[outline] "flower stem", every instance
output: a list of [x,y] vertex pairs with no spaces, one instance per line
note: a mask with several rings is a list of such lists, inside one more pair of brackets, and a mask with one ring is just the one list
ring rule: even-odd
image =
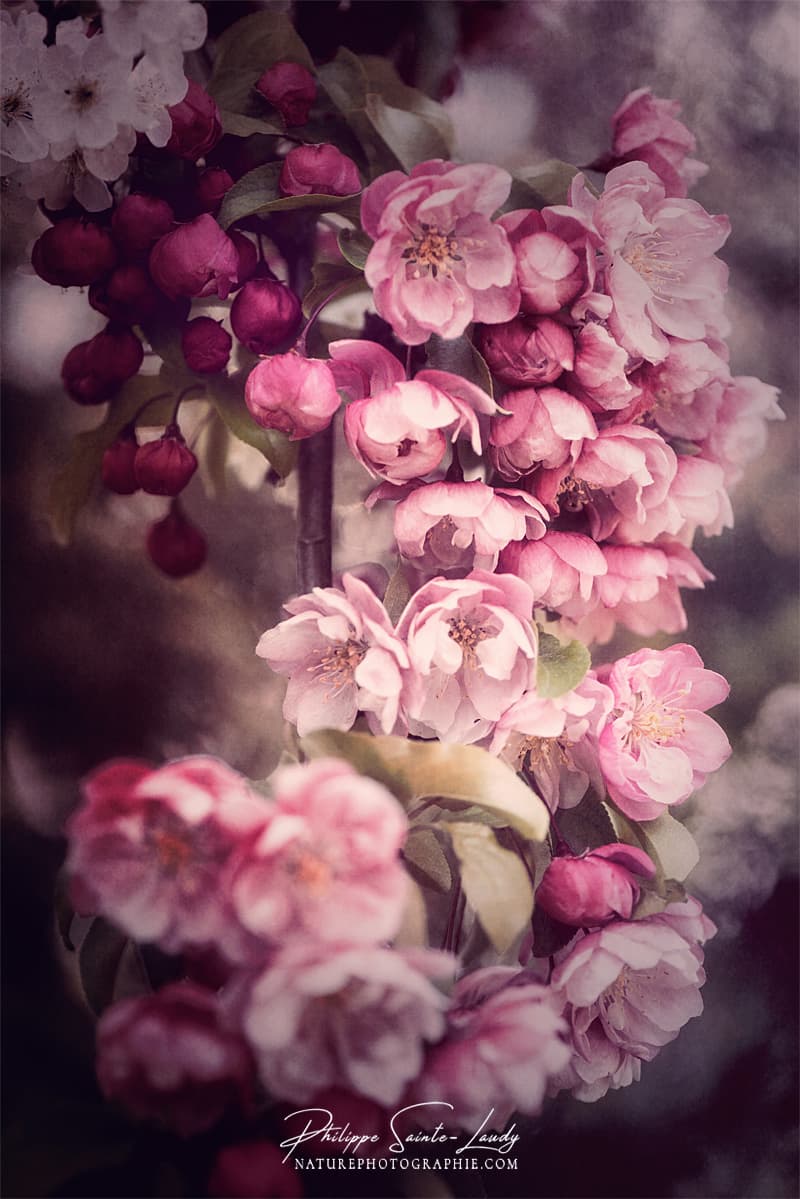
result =
[[333,483],[333,461],[334,433],[332,424],[327,428],[300,442],[298,462],[299,495],[298,502],[298,532],[296,550],[297,587],[300,593],[308,592],[315,586],[323,587],[330,586],[332,578],[332,547],[331,526]]

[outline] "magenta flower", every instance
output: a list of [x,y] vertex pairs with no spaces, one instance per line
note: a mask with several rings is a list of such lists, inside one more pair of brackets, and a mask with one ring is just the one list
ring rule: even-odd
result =
[[731,748],[722,729],[705,711],[726,699],[730,687],[722,676],[706,669],[695,649],[687,644],[677,644],[663,650],[642,649],[597,672],[613,692],[615,706],[599,740],[600,762],[610,797],[625,814],[636,820],[650,820],[661,814],[667,806],[683,802],[730,756]]
[[240,1035],[224,1028],[214,993],[189,981],[169,984],[156,993],[123,1000],[106,1009],[98,1023],[96,1068],[100,1088],[107,1100],[122,1104],[134,1117],[160,1124],[183,1137],[195,1136],[213,1127],[230,1107],[249,1108],[255,1075],[252,1057]]
[[368,340],[356,339],[342,339],[329,343],[328,350],[332,359],[330,366],[339,389],[345,392],[348,401],[363,399],[371,395],[379,395],[407,378],[405,369],[396,356],[380,344]]
[[234,963],[248,957],[256,946],[254,940],[242,931],[220,881],[232,851],[258,832],[268,815],[265,802],[250,791],[245,780],[215,758],[195,756],[155,769],[140,761],[121,759],[99,768],[82,782],[83,804],[69,819],[67,864],[80,910],[102,914],[136,940],[156,943],[167,952],[176,953],[187,947],[215,947]]
[[520,309],[514,258],[504,230],[490,219],[510,195],[511,177],[504,169],[484,164],[457,165],[437,159],[416,165],[408,176],[397,170],[377,178],[362,194],[361,218],[364,229],[375,241],[364,269],[379,314],[391,324],[399,339],[412,346],[426,342],[432,332],[447,339],[459,337],[471,322],[500,323],[512,319]]
[[612,157],[618,162],[643,161],[662,181],[667,196],[685,197],[688,189],[708,171],[708,165],[688,156],[696,150],[696,139],[683,123],[677,119],[682,107],[677,101],[655,98],[650,88],[640,88],[628,94],[612,117],[613,137]]
[[361,192],[362,184],[356,164],[335,146],[328,144],[304,144],[291,149],[284,160],[279,179],[279,187],[282,194],[288,196],[315,194],[346,196]]
[[555,919],[570,926],[583,927],[606,924],[617,917],[628,921],[640,894],[640,879],[653,878],[656,872],[655,864],[643,850],[623,844],[614,843],[602,846],[576,857],[554,857],[548,866],[536,891],[536,901],[539,907]]
[[382,785],[361,775],[341,760],[323,759],[305,765],[282,768],[274,778],[273,800],[263,832],[232,862],[230,889],[233,904],[243,925],[253,933],[274,942],[293,935],[326,941],[378,942],[392,937],[400,924],[406,895],[407,877],[398,857],[408,825],[398,802]]
[[511,542],[501,554],[499,568],[516,575],[526,582],[533,593],[534,604],[557,611],[577,600],[581,609],[588,610],[595,579],[606,574],[607,566],[602,552],[592,539],[579,533],[550,531],[537,541]]
[[540,465],[548,469],[558,469],[577,457],[585,439],[595,439],[598,434],[594,419],[584,404],[568,393],[555,387],[546,387],[539,389],[523,389],[509,392],[503,399],[502,409],[509,415],[499,414],[492,419],[490,434],[490,455],[493,465],[504,478],[516,480]]
[[245,383],[245,402],[252,417],[261,427],[279,430],[295,441],[305,438],[328,427],[341,401],[329,364],[321,360],[306,358],[294,352],[290,352],[263,359],[251,371]]
[[238,254],[234,244],[210,214],[203,214],[163,235],[154,245],[149,258],[149,270],[156,285],[171,298],[216,295],[224,299],[238,282]]
[[662,914],[631,923],[615,922],[578,940],[551,975],[551,987],[564,1004],[564,1015],[571,1027],[572,1059],[553,1090],[569,1089],[576,1098],[589,1103],[603,1097],[609,1091],[639,1080],[642,1061],[651,1061],[665,1044],[673,1040],[688,1020],[701,1014],[703,1007],[699,989],[705,981],[701,944],[716,933],[714,925],[703,915],[698,901],[691,899],[685,903],[671,905]]
[[526,973],[510,968],[496,967],[477,970],[461,978],[454,989],[447,1017],[447,1031],[443,1041],[429,1050],[422,1073],[413,1085],[410,1103],[449,1102],[455,1110],[442,1118],[442,1107],[432,1108],[429,1120],[474,1131],[483,1125],[491,1108],[495,1112],[486,1127],[502,1131],[515,1110],[532,1116],[540,1112],[549,1080],[567,1067],[571,1052],[561,1036],[568,1031],[550,989],[535,982]]
[[379,499],[400,499],[395,514],[394,533],[400,553],[419,569],[429,574],[468,573],[471,569],[494,570],[501,550],[511,541],[542,536],[545,532],[547,515],[543,507],[526,492],[509,489],[494,489],[479,481],[469,482],[442,482],[427,484],[411,489],[384,484],[373,492],[369,502]]
[[343,575],[343,590],[321,587],[284,605],[291,616],[262,635],[255,652],[276,672],[290,678],[282,711],[286,719],[297,725],[300,736],[319,728],[350,729],[359,710],[366,712],[374,729],[390,734],[398,726],[401,696],[409,678],[409,661],[405,646],[395,633],[385,609],[368,586],[352,574]]
[[462,580],[435,579],[423,586],[410,600],[398,624],[397,635],[405,639],[414,673],[405,704],[409,730],[419,737],[437,737],[443,741],[473,743],[490,734],[505,710],[535,683],[536,639],[531,625],[533,597],[525,583],[509,574],[492,574],[478,569]]
[[397,1103],[408,1084],[422,1069],[425,1043],[438,1040],[444,1031],[447,999],[431,980],[451,977],[455,960],[450,955],[432,951],[401,951],[382,948],[342,946],[325,948],[306,942],[293,942],[281,950],[262,973],[231,987],[226,1000],[254,1051],[263,1083],[274,1096],[304,1103],[328,1087],[341,1086],[387,1107]]

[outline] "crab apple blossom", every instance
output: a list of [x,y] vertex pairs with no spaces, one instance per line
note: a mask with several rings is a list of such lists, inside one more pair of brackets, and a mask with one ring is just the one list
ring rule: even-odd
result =
[[108,277],[90,286],[88,296],[90,306],[116,323],[128,325],[138,324],[153,317],[159,308],[165,304],[165,297],[154,285],[145,269],[135,264],[124,264],[115,268]]
[[696,138],[677,117],[682,107],[677,101],[662,99],[653,95],[651,89],[644,87],[629,93],[612,117],[613,138],[612,157],[618,162],[643,161],[662,181],[667,196],[685,197],[689,188],[708,171],[707,165],[688,156],[696,149]]
[[397,634],[405,641],[413,672],[405,707],[410,733],[423,737],[438,737],[441,741],[471,743],[488,736],[507,708],[535,683],[537,644],[532,625],[533,594],[520,578],[478,570],[459,580],[433,579],[412,596],[398,623]]
[[330,342],[328,349],[331,356],[331,366],[338,388],[345,392],[348,401],[359,400],[388,391],[394,384],[407,381],[406,371],[396,356],[383,346],[375,342],[362,339],[343,339]]
[[35,272],[49,284],[64,287],[76,286],[81,287],[98,282],[116,266],[118,259],[117,250],[110,234],[98,224],[77,218],[66,218],[45,231],[37,240],[32,250],[31,261]]
[[572,395],[554,386],[539,389],[527,388],[509,392],[503,399],[503,412],[492,419],[490,433],[490,458],[497,471],[506,479],[517,480],[538,466],[548,469],[558,469],[576,457],[585,439],[595,439],[598,433],[594,418],[584,405]]
[[726,485],[731,486],[741,479],[744,467],[764,452],[767,438],[766,421],[787,419],[778,404],[778,389],[753,377],[741,376],[733,378],[722,390],[712,429],[701,446],[704,456],[719,463],[724,470]]
[[100,150],[114,140],[121,126],[130,126],[130,98],[128,77],[132,63],[130,59],[121,59],[110,53],[103,34],[87,39],[83,21],[78,19],[57,25],[55,46],[49,49],[41,81],[40,103],[37,107],[39,129],[48,141],[69,149]]
[[180,578],[196,572],[204,565],[207,555],[207,542],[201,531],[187,519],[181,508],[173,504],[167,515],[150,526],[146,540],[147,553],[159,570],[171,577]]
[[159,239],[172,230],[175,224],[174,212],[169,204],[159,197],[140,193],[132,193],[122,199],[113,212],[111,220],[111,230],[114,241],[123,259],[136,262],[146,260],[152,247]]
[[234,183],[232,176],[223,167],[211,167],[202,172],[198,178],[195,193],[195,199],[197,206],[200,211],[214,214],[218,211],[223,199]]
[[447,999],[431,980],[452,978],[455,958],[432,950],[404,951],[365,946],[316,944],[300,939],[284,944],[261,973],[230,987],[227,1003],[255,1054],[263,1083],[274,1096],[305,1103],[326,1087],[341,1086],[385,1106],[396,1104],[422,1067],[425,1043],[438,1040],[444,1031]]
[[75,345],[67,354],[62,365],[61,377],[65,388],[70,397],[80,404],[89,405],[102,403],[111,398],[124,382],[136,374],[142,364],[144,351],[140,339],[128,328],[111,324],[88,341]]
[[503,169],[485,164],[458,165],[441,160],[433,160],[415,165],[408,176],[397,170],[379,177],[363,191],[360,217],[365,231],[374,241],[364,270],[379,314],[390,323],[399,339],[412,346],[426,342],[433,333],[445,338],[458,338],[472,321],[492,324],[512,320],[520,308],[514,256],[503,228],[490,219],[510,195],[511,176]]
[[186,363],[190,370],[203,374],[211,374],[225,370],[229,360],[233,342],[231,336],[220,323],[209,317],[200,316],[190,321],[184,326],[181,337],[181,348]]
[[733,514],[730,499],[724,485],[724,471],[721,465],[696,456],[680,455],[676,475],[670,487],[670,497],[676,505],[683,519],[683,524],[677,532],[680,539],[690,544],[698,528],[702,529],[706,536],[719,535],[724,529],[733,527]]
[[320,759],[306,765],[282,768],[273,778],[273,799],[263,831],[232,864],[228,887],[241,923],[254,934],[276,945],[292,937],[330,942],[376,943],[389,939],[398,931],[406,899],[407,876],[398,856],[407,831],[407,820],[397,801],[381,784],[361,775],[340,759]]
[[28,163],[44,158],[48,153],[49,139],[39,128],[38,108],[41,103],[41,92],[47,57],[43,42],[47,32],[47,21],[37,12],[21,12],[16,23],[4,8],[0,16],[2,35],[0,42],[0,109],[2,116],[0,123],[0,154],[17,163]]
[[83,802],[67,823],[68,850],[67,867],[79,908],[105,915],[131,937],[156,944],[171,954],[186,948],[215,948],[231,961],[238,961],[249,952],[253,939],[240,927],[228,895],[220,884],[229,858],[242,841],[257,835],[267,816],[266,802],[251,791],[243,778],[215,758],[195,755],[155,770],[144,761],[123,759],[110,762],[90,774],[82,784]]
[[385,733],[393,733],[401,717],[401,700],[409,674],[409,657],[402,641],[395,633],[385,609],[368,585],[347,572],[342,579],[342,588],[319,588],[284,605],[291,616],[263,634],[255,651],[273,670],[290,678],[282,711],[286,719],[297,725],[300,736],[319,728],[350,729],[359,710],[366,712],[373,727]]
[[544,219],[539,212],[520,210],[500,218],[499,222],[507,233],[515,256],[522,311],[529,314],[553,314],[573,301],[584,289],[587,278],[584,259],[558,234],[547,229]]
[[172,124],[169,108],[185,98],[188,84],[179,59],[165,67],[160,66],[158,60],[146,54],[136,64],[128,79],[129,102],[127,112],[128,120],[134,129],[145,136],[152,145],[160,148],[166,145],[172,134]]
[[261,75],[255,85],[256,90],[279,111],[287,127],[300,126],[306,123],[317,93],[315,78],[308,69],[294,62],[282,61],[274,64]]
[[602,324],[589,321],[576,332],[574,375],[583,395],[594,410],[606,412],[626,409],[635,402],[639,393],[639,387],[627,376],[626,371],[630,358],[628,352],[621,347]]
[[239,1142],[226,1146],[220,1150],[215,1159],[207,1185],[207,1192],[211,1199],[302,1199],[303,1187],[298,1171],[288,1162],[284,1161],[284,1151],[271,1141],[262,1139]]
[[302,318],[301,305],[295,293],[282,283],[272,279],[256,278],[245,283],[235,298],[231,310],[231,326],[237,339],[254,353],[261,355],[269,354],[296,334]]
[[505,324],[485,326],[479,332],[478,345],[491,371],[504,382],[516,386],[539,386],[553,382],[565,371],[572,371],[574,363],[574,341],[572,331],[560,323],[547,317],[535,318],[520,316]]
[[550,531],[537,541],[511,542],[500,554],[499,569],[515,574],[527,583],[537,606],[557,610],[576,599],[588,606],[595,580],[607,573],[607,565],[601,550],[592,539],[580,533]]
[[700,990],[705,980],[701,944],[715,934],[715,927],[702,913],[699,903],[692,898],[685,903],[669,905],[662,914],[633,922],[616,921],[582,937],[557,965],[551,977],[551,988],[564,1004],[563,1013],[571,1029],[572,1056],[568,1066],[556,1081],[553,1091],[568,1089],[580,1101],[592,1102],[639,1079],[642,1061],[652,1061],[662,1047],[674,1039],[688,1020],[701,1014],[703,1007]]
[[128,427],[104,452],[101,465],[101,478],[105,489],[121,495],[133,494],[140,488],[135,473],[134,464],[139,447],[134,428]]
[[224,1027],[215,993],[188,981],[169,984],[154,994],[124,999],[107,1008],[98,1022],[96,1069],[100,1088],[106,1098],[125,1107],[135,1118],[159,1124],[185,1138],[208,1131],[230,1108],[247,1109],[251,1106],[255,1065],[241,1035]]
[[601,846],[579,856],[555,856],[547,868],[536,891],[536,904],[549,915],[562,923],[575,927],[604,925],[617,918],[629,920],[641,891],[640,880],[655,878],[656,869],[652,859],[641,849],[617,843]]
[[238,257],[236,248],[211,215],[205,213],[163,235],[154,245],[149,256],[150,273],[157,286],[171,298],[215,295],[225,298],[237,283]]
[[135,475],[140,488],[148,494],[166,496],[176,496],[185,489],[197,469],[197,458],[187,446],[178,426],[173,424],[168,427],[159,439],[140,445],[134,463]]
[[204,44],[207,31],[207,20],[204,5],[184,0],[99,0],[103,23],[103,32],[114,53],[122,57],[132,58],[143,52],[157,63],[160,69],[168,74],[175,61],[180,65],[183,51],[197,50]]
[[40,200],[49,211],[58,211],[68,206],[73,198],[89,213],[99,213],[112,207],[113,199],[107,183],[116,180],[128,170],[130,154],[135,150],[136,134],[130,126],[123,126],[111,142],[99,149],[77,147],[71,142],[52,144],[48,157],[28,165],[27,195]]
[[278,429],[294,440],[306,438],[328,427],[341,402],[329,364],[317,359],[308,359],[294,352],[269,357],[257,364],[250,373],[245,384],[245,401],[252,417],[261,427]]
[[682,643],[663,650],[642,649],[599,670],[599,676],[614,693],[614,707],[599,739],[600,764],[611,800],[633,820],[653,820],[669,806],[683,802],[729,757],[731,749],[723,730],[705,711],[726,699],[730,687],[723,677],[704,668],[696,649]]
[[548,514],[529,493],[508,489],[494,489],[479,481],[459,483],[446,481],[408,488],[383,483],[368,500],[369,507],[377,499],[400,499],[395,512],[394,533],[400,553],[415,566],[429,574],[463,573],[473,569],[494,570],[500,552],[510,541],[543,536]]
[[172,127],[171,133],[165,149],[170,153],[192,162],[204,157],[214,148],[223,135],[219,110],[214,100],[200,85],[190,79],[185,96],[180,102],[169,107],[168,111]]
[[348,196],[361,191],[362,185],[356,164],[335,146],[324,144],[302,145],[291,149],[284,160],[279,178],[279,189],[284,196],[296,196],[314,194]]
[[[532,980],[525,972],[505,967],[489,967],[464,975],[455,986],[447,1015],[447,1030],[442,1041],[428,1051],[422,1073],[412,1086],[412,1102],[451,1103],[454,1111],[447,1114],[444,1123],[471,1131],[485,1127],[502,1131],[515,1110],[533,1116],[541,1110],[549,1079],[561,1072],[569,1063],[570,1051],[562,1036],[568,1030],[549,989]],[[488,1111],[494,1108],[490,1122],[485,1123]],[[438,1106],[429,1119],[438,1120]]]
[[698,441],[706,437],[712,428],[722,388],[730,377],[727,361],[705,341],[683,342],[670,339],[667,357],[657,364],[643,364],[633,377],[641,392],[631,411],[631,417],[644,413],[665,435]]

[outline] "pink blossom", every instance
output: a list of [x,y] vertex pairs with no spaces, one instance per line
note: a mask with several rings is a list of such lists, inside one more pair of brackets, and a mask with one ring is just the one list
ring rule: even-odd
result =
[[204,213],[193,220],[179,226],[159,239],[150,253],[149,268],[155,284],[173,300],[179,296],[194,297],[216,295],[225,299],[237,281],[238,255],[235,246],[210,214]]
[[387,389],[350,403],[344,413],[344,433],[353,454],[370,473],[398,484],[427,476],[439,467],[446,453],[448,441],[454,442],[465,433],[476,453],[481,453],[482,437],[478,414],[491,416],[496,410],[496,404],[484,391],[459,376],[436,370],[423,370],[411,381],[396,382]]
[[284,605],[291,616],[263,634],[255,651],[278,673],[288,676],[289,682],[283,707],[284,718],[296,724],[300,736],[319,728],[350,729],[359,710],[367,713],[374,728],[390,734],[399,725],[401,696],[409,676],[409,658],[401,639],[395,633],[385,609],[368,586],[352,574],[343,575],[343,589],[319,588]]
[[227,1000],[255,1054],[263,1083],[274,1096],[305,1103],[327,1087],[342,1086],[387,1107],[396,1104],[410,1081],[420,1074],[426,1042],[438,1040],[444,1031],[447,1000],[430,979],[451,977],[454,963],[452,956],[432,951],[401,951],[382,948],[342,946],[325,948],[305,942],[291,942],[279,951],[261,974],[230,988]]
[[599,670],[599,677],[613,690],[615,706],[599,740],[600,762],[610,797],[624,813],[636,821],[656,818],[670,805],[681,803],[703,784],[707,775],[719,768],[732,751],[723,730],[705,712],[727,697],[730,688],[722,676],[706,669],[695,649],[682,643],[662,650],[643,649]]
[[554,1089],[569,1089],[576,1098],[589,1103],[603,1097],[609,1089],[618,1089],[640,1079],[641,1061],[651,1061],[665,1044],[673,1040],[688,1020],[701,1014],[703,1007],[699,989],[705,981],[701,943],[715,934],[715,926],[703,915],[696,899],[683,904],[671,905],[661,915],[632,922],[616,922],[583,936],[554,970],[550,985],[564,1004],[564,1015],[571,1027],[572,1059]]
[[362,194],[361,218],[364,229],[375,241],[364,269],[379,314],[390,323],[401,341],[413,345],[425,343],[433,332],[445,338],[459,337],[471,322],[501,323],[515,316],[520,306],[514,258],[504,230],[490,219],[510,195],[511,177],[504,169],[484,164],[459,165],[437,159],[416,165],[408,177],[398,170],[379,177]]
[[360,400],[372,395],[378,395],[392,388],[395,384],[406,381],[406,371],[396,356],[384,347],[372,341],[359,339],[344,339],[330,342],[328,350],[332,360],[330,364],[338,388],[345,391],[347,400]]
[[412,489],[383,484],[370,497],[370,504],[377,499],[400,499],[395,514],[394,533],[400,553],[417,567],[430,574],[459,572],[463,574],[472,569],[494,570],[501,550],[511,541],[542,536],[545,532],[547,515],[542,506],[526,492],[510,489],[494,489],[479,481],[468,482],[442,482],[427,484]]
[[670,339],[667,357],[657,365],[645,364],[635,373],[635,381],[642,391],[630,414],[630,418],[643,412],[668,436],[700,441],[707,436],[713,426],[715,415],[721,401],[723,384],[729,379],[728,363],[705,341],[681,342]]
[[525,583],[509,574],[494,575],[478,569],[462,580],[433,579],[412,596],[398,624],[398,635],[405,640],[414,672],[406,703],[409,730],[415,735],[465,743],[475,742],[490,733],[505,710],[535,683],[536,639],[531,625],[533,596]]
[[304,144],[291,149],[285,158],[279,177],[279,187],[282,195],[293,196],[313,194],[340,196],[350,196],[361,191],[362,185],[356,164],[333,145],[325,144]]
[[586,927],[606,924],[616,918],[629,919],[640,894],[640,882],[642,878],[652,879],[656,872],[655,864],[644,851],[627,845],[614,843],[601,846],[579,856],[559,856],[552,859],[536,891],[536,901],[539,907],[556,920],[575,927]]
[[539,389],[525,389],[509,392],[503,399],[503,408],[508,415],[497,415],[492,419],[490,434],[490,457],[495,467],[504,478],[516,480],[539,464],[548,469],[557,469],[577,456],[585,439],[597,438],[597,428],[593,418],[585,406],[569,393],[553,387]]
[[557,611],[574,600],[580,600],[586,606],[592,594],[595,579],[606,574],[607,566],[602,552],[592,539],[580,533],[550,531],[537,541],[511,542],[500,555],[499,568],[517,575],[526,582],[533,593],[534,604]]
[[551,314],[570,304],[576,320],[583,318],[587,301],[591,298],[595,314],[602,317],[607,316],[611,306],[607,299],[600,299],[598,308],[593,290],[595,281],[595,252],[588,235],[585,221],[573,217],[566,207],[538,210],[517,210],[502,216],[498,222],[506,232],[515,255],[523,312]]
[[[442,1107],[431,1107],[429,1121],[463,1128],[471,1132],[483,1126],[501,1131],[516,1110],[532,1116],[541,1110],[549,1079],[567,1067],[571,1052],[560,1035],[568,1031],[550,989],[533,981],[527,973],[510,968],[497,967],[478,970],[461,978],[453,991],[445,1038],[428,1052],[423,1072],[413,1085],[410,1101],[417,1103],[452,1104],[454,1111],[442,1117]],[[489,1123],[483,1123],[491,1109],[495,1109]]]
[[701,457],[682,455],[678,459],[677,473],[670,487],[670,497],[676,505],[684,522],[677,532],[682,540],[690,544],[697,529],[701,528],[706,536],[718,535],[726,528],[733,528],[733,514],[730,499],[724,485],[724,472],[722,467]]
[[640,88],[628,94],[612,118],[613,134],[613,158],[620,162],[643,161],[662,181],[667,196],[685,197],[689,188],[708,171],[707,165],[688,156],[694,152],[696,145],[695,137],[678,118],[682,106],[677,101],[655,98],[650,88]]
[[726,484],[730,486],[738,482],[743,474],[743,467],[763,453],[767,439],[766,422],[770,420],[785,420],[785,414],[778,405],[778,389],[752,377],[735,377],[723,390],[716,413],[714,425],[702,446],[704,456],[720,463],[725,473]]
[[234,962],[248,956],[253,947],[252,939],[242,931],[219,880],[234,849],[257,832],[266,820],[267,805],[250,790],[245,780],[215,758],[194,756],[154,769],[142,761],[122,759],[108,763],[83,780],[83,802],[66,825],[69,844],[67,865],[81,909],[104,915],[137,941],[155,942],[168,953],[176,953],[187,947],[216,947]]
[[251,1104],[255,1067],[248,1049],[239,1035],[224,1029],[214,993],[189,981],[169,984],[156,993],[123,1000],[106,1009],[98,1023],[96,1068],[100,1087],[106,1099],[122,1104],[134,1117],[163,1125],[184,1138],[208,1131],[231,1107],[246,1108]]
[[282,768],[273,779],[273,800],[263,832],[232,862],[230,891],[235,908],[243,925],[255,934],[275,942],[294,935],[326,941],[377,942],[390,938],[398,929],[405,901],[407,877],[398,857],[408,825],[397,801],[381,784],[359,774],[341,759],[320,759],[306,765]]
[[264,358],[251,371],[245,383],[245,402],[254,420],[264,428],[277,429],[293,440],[303,439],[328,427],[341,402],[332,372],[327,362],[308,358],[294,352]]
[[604,326],[594,321],[583,326],[576,335],[574,372],[575,378],[591,404],[601,411],[616,411],[627,407],[634,402],[638,394],[638,387],[625,374],[630,359],[627,351],[618,344]]
[[533,318],[520,316],[505,324],[484,326],[480,331],[478,343],[481,352],[494,375],[510,385],[541,385],[554,382],[565,370],[572,370],[574,362],[574,344],[572,331],[560,323],[547,317]]

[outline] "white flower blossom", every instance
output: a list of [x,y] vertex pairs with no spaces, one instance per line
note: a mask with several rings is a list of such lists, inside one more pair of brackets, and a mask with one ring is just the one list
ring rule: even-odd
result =
[[176,67],[180,70],[182,52],[198,49],[205,41],[207,30],[207,17],[203,5],[185,0],[100,0],[104,35],[113,51],[121,57],[132,58],[143,52],[149,56],[159,71],[167,77]]
[[88,39],[80,33],[84,23],[77,20],[59,24],[56,45],[48,50],[42,83],[41,104],[36,107],[41,130],[48,139],[61,145],[69,144],[70,149],[99,150],[113,142],[121,125],[129,125],[130,93],[128,84],[131,60],[117,58],[101,34]]
[[70,142],[52,145],[50,154],[46,159],[31,165],[29,179],[25,189],[30,196],[37,199],[42,198],[48,208],[56,210],[64,207],[73,196],[89,212],[103,211],[112,205],[112,196],[107,183],[118,179],[128,167],[129,156],[135,145],[136,133],[130,126],[122,126],[112,142],[100,149],[77,148]]
[[0,15],[2,38],[0,54],[0,110],[2,117],[0,128],[0,152],[19,163],[31,162],[44,157],[48,150],[48,140],[42,131],[38,117],[38,100],[42,83],[46,52],[43,41],[46,31],[46,20],[37,13],[21,13],[16,24],[4,10]]
[[129,118],[134,129],[146,134],[152,145],[160,147],[166,145],[172,133],[172,123],[167,107],[181,102],[188,88],[188,81],[181,69],[164,71],[154,59],[145,54],[134,68],[129,77],[130,103],[129,108]]

